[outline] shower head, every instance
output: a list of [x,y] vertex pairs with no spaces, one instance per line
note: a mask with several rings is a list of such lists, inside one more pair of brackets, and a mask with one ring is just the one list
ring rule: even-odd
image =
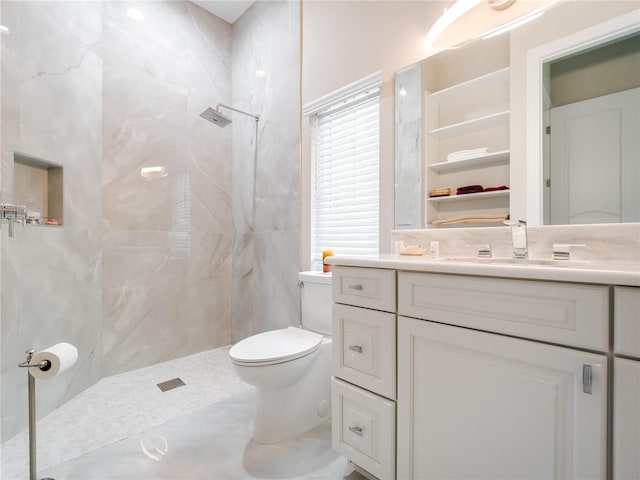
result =
[[200,114],[201,117],[220,127],[225,127],[230,124],[232,120],[217,110],[210,107]]

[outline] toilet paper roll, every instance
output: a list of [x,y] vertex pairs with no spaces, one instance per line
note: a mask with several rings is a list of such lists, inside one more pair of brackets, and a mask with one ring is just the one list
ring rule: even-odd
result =
[[76,347],[68,343],[62,342],[40,351],[33,356],[30,362],[31,365],[36,365],[44,361],[49,362],[49,365],[44,367],[30,367],[29,371],[32,376],[37,379],[50,379],[74,365],[78,357],[78,352]]

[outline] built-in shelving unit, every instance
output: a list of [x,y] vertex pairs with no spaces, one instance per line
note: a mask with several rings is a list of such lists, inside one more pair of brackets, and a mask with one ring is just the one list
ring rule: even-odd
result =
[[14,190],[14,203],[27,206],[26,222],[31,225],[63,226],[63,167],[45,159],[21,152],[14,152],[13,174]]
[[[486,188],[508,185],[510,156],[509,139],[510,104],[509,97],[510,72],[508,55],[504,55],[499,61],[492,64],[494,70],[487,72],[485,68],[476,66],[469,69],[469,79],[456,72],[453,85],[446,85],[446,79],[440,84],[425,85],[425,132],[426,194],[432,190],[448,187],[454,192],[460,187],[471,185],[481,185]],[[441,228],[462,225],[434,225],[433,221],[451,218],[476,218],[485,215],[508,215],[510,190],[505,190],[426,198],[425,225]],[[451,153],[484,148],[488,152],[459,160],[446,160]],[[486,226],[488,222],[478,222]]]

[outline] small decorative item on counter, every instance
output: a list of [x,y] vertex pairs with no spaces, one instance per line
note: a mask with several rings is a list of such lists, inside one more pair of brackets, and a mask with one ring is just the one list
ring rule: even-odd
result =
[[45,221],[45,225],[55,226],[59,225],[58,221],[57,220],[52,218]]
[[328,273],[326,272],[331,272],[332,266],[333,265],[327,264],[325,262],[325,258],[329,256],[333,256],[334,254],[333,250],[329,249],[324,249],[322,252],[322,256],[323,272]]
[[419,245],[413,245],[405,246],[404,241],[399,241],[394,244],[396,250],[398,254],[402,255],[406,255],[419,256],[423,255],[426,250]]
[[450,187],[443,187],[445,188],[440,188],[431,190],[430,193],[430,197],[435,197],[448,196],[452,193]]

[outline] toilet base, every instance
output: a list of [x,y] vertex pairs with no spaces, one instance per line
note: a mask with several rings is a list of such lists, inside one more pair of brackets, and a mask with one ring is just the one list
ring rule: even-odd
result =
[[260,443],[271,444],[280,442],[310,430],[329,417],[331,412],[331,341],[323,340],[315,359],[309,369],[299,381],[289,386],[281,388],[272,388],[256,387],[256,408],[253,433],[253,440]]

